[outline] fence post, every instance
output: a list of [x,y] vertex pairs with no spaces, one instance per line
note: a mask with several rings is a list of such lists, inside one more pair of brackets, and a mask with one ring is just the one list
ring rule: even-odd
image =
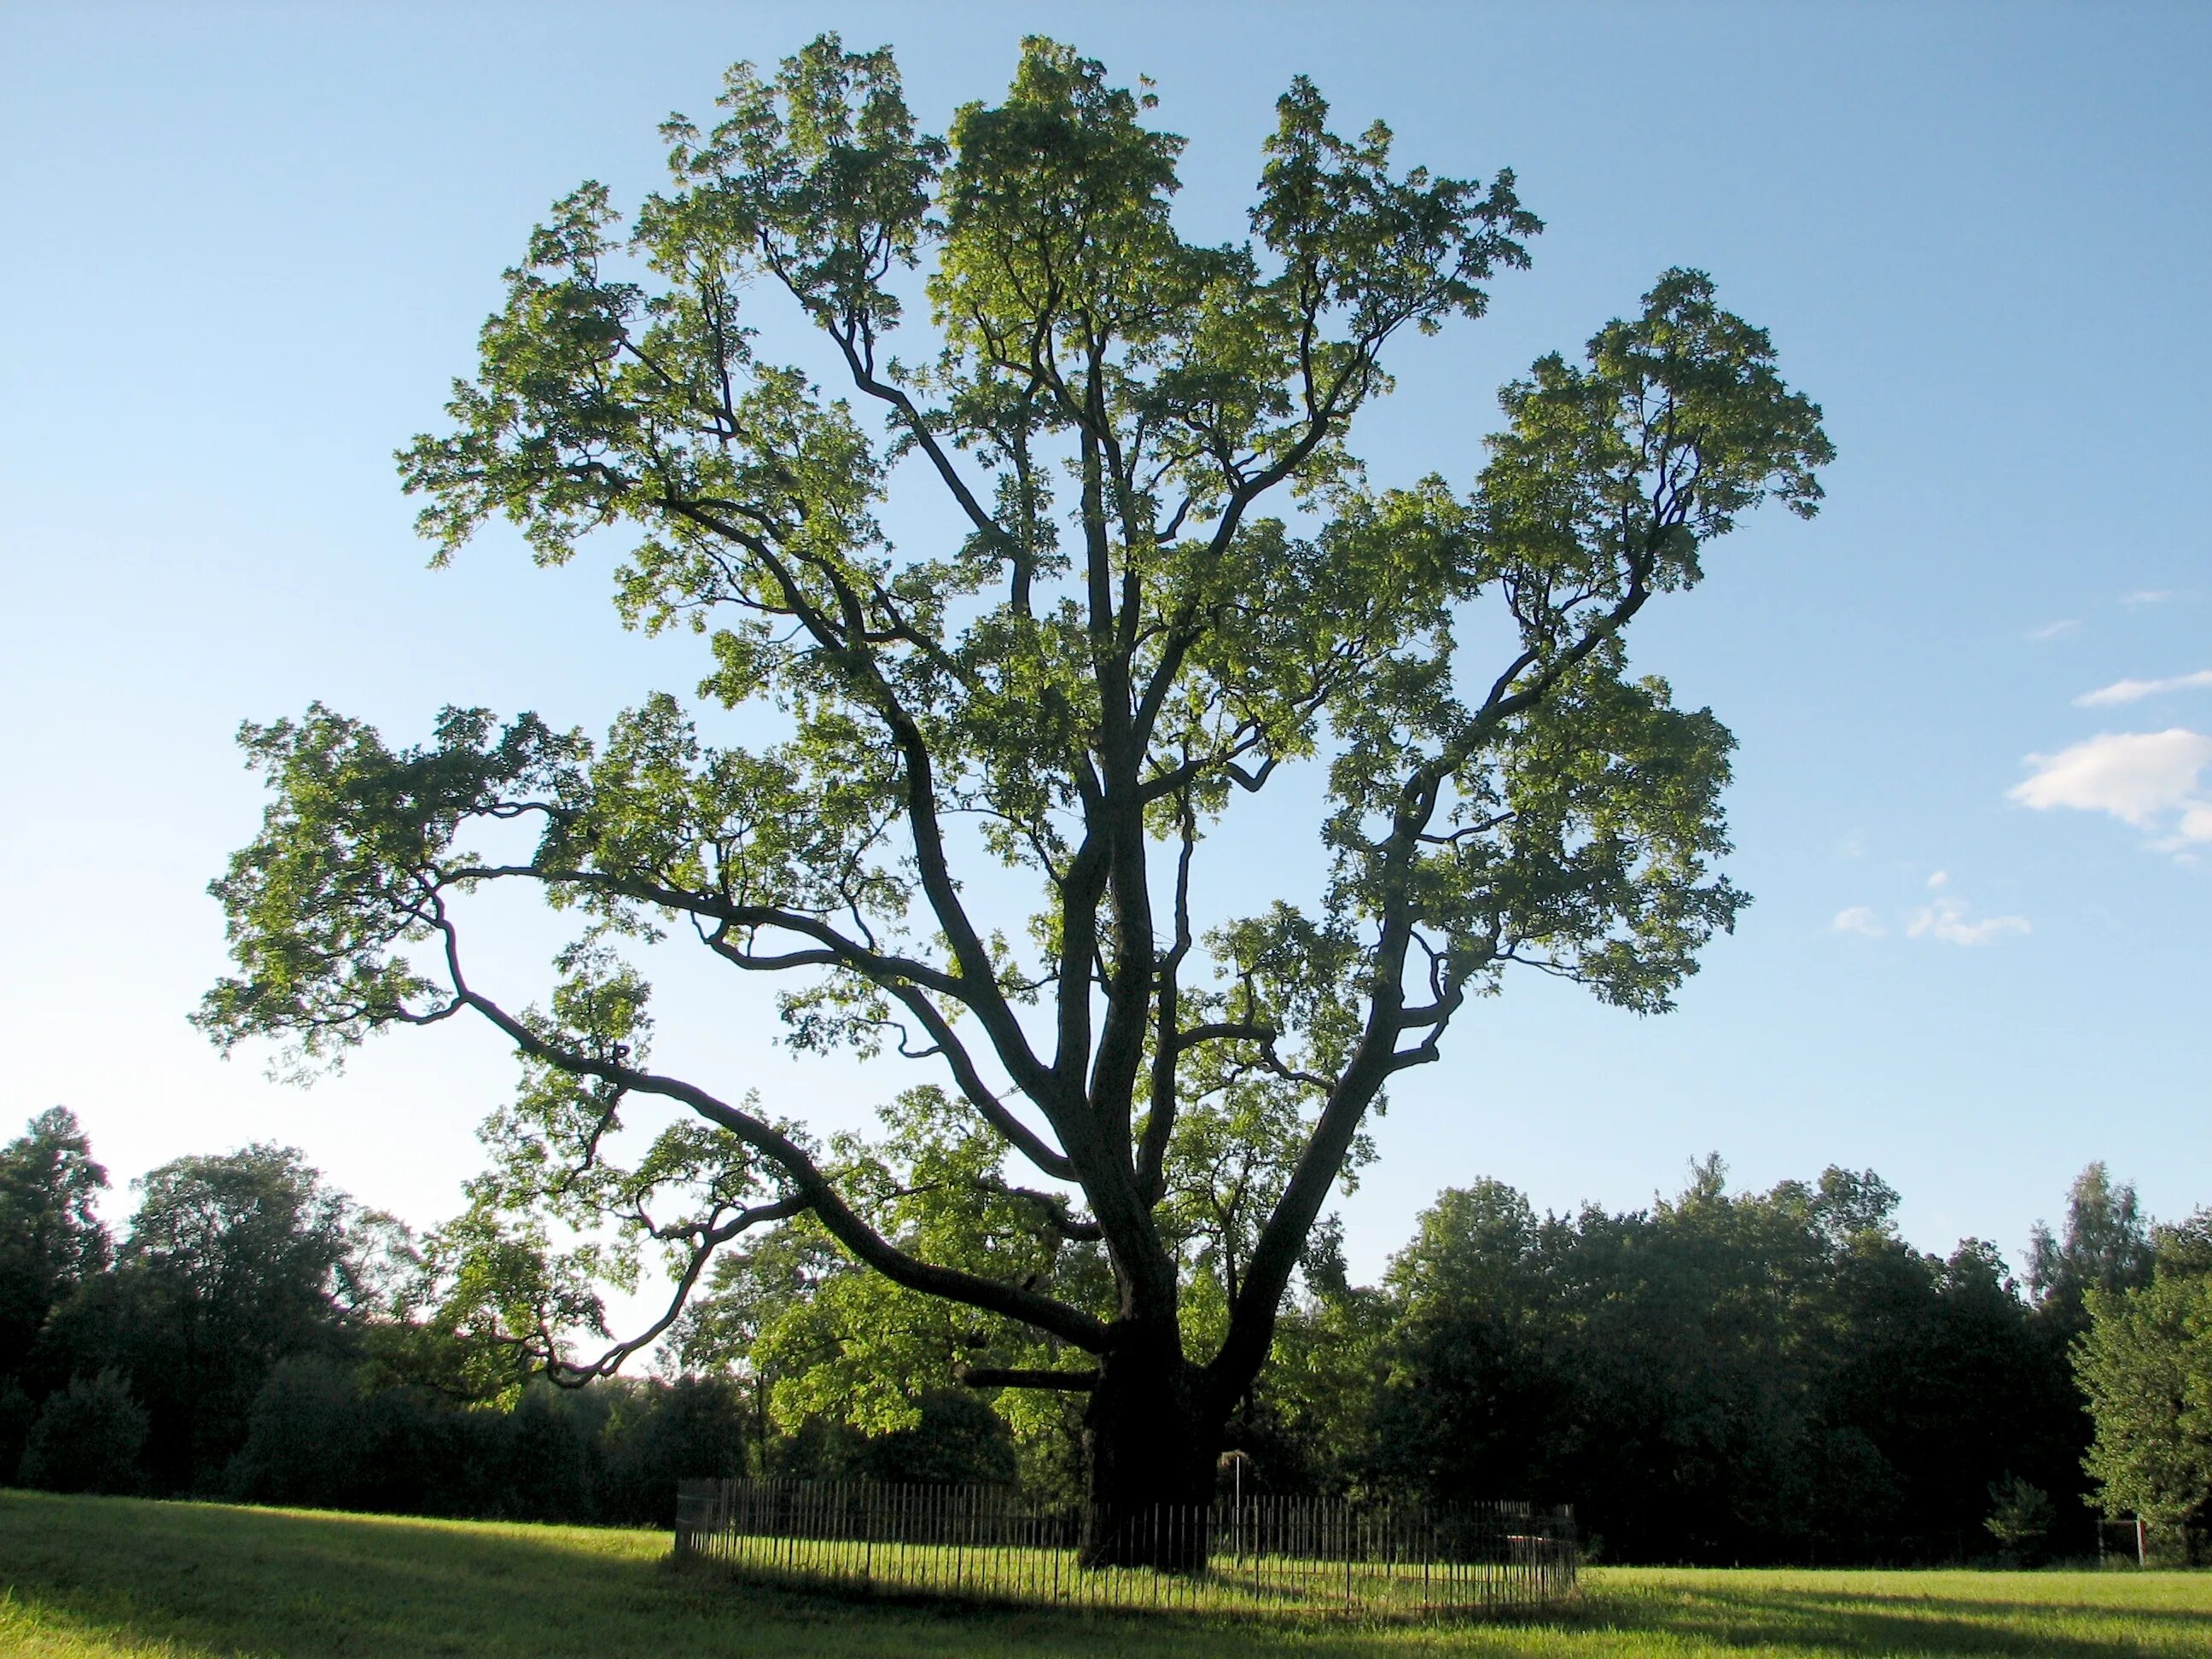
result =
[[1348,1612],[1352,1608],[1352,1553],[1348,1534],[1349,1511],[1339,1502],[1333,1502],[1326,1512],[1324,1535],[1334,1539],[1343,1562],[1343,1592],[1345,1609]]

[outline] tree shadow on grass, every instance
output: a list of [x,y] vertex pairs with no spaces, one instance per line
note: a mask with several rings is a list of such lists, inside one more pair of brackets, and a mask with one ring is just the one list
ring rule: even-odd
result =
[[2053,1659],[2108,1659],[2118,1654],[2198,1655],[2212,1650],[2212,1584],[2207,1584],[2206,1607],[2193,1610],[2002,1595],[1973,1597],[1851,1589],[1842,1585],[1750,1585],[1735,1579],[1686,1589],[1679,1584],[1597,1592],[1554,1626],[1709,1644],[1718,1650],[1746,1646],[1819,1655],[1908,1655],[1945,1659],[1993,1655],[2034,1655]]

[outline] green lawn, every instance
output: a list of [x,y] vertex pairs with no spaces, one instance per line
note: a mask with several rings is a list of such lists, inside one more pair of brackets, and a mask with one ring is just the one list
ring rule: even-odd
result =
[[671,1570],[663,1534],[449,1522],[0,1492],[0,1653],[33,1659],[215,1659],[218,1656],[968,1656],[1024,1654],[1681,1656],[1967,1655],[2212,1655],[2212,1574],[1591,1571],[1579,1606],[1540,1620],[1446,1630],[1272,1625],[1221,1619],[1029,1613],[857,1604],[749,1589],[708,1571]]

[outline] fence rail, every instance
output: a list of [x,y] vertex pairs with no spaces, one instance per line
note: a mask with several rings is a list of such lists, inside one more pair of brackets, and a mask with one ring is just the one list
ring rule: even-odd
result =
[[[1146,1607],[1431,1617],[1540,1607],[1573,1593],[1579,1561],[1571,1509],[1538,1510],[1528,1504],[1363,1504],[1340,1500],[1261,1498],[1108,1516],[1092,1508],[1039,1504],[1005,1488],[771,1480],[685,1480],[679,1485],[674,1550],[678,1559],[723,1564],[744,1577],[894,1594],[1097,1607]],[[1085,1565],[1102,1558],[1180,1564],[1175,1567]]]

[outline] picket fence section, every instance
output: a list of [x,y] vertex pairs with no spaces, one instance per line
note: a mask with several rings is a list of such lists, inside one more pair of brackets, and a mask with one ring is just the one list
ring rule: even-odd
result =
[[[1252,1497],[1203,1506],[1165,1506],[1116,1518],[1121,1534],[1103,1553],[1095,1547],[1108,1518],[1082,1507],[1040,1504],[1002,1487],[738,1480],[680,1482],[674,1547],[678,1560],[720,1563],[748,1577],[890,1594],[1106,1608],[1158,1607],[1437,1617],[1540,1608],[1573,1594],[1579,1562],[1571,1510],[1504,1502],[1440,1506]],[[1121,1559],[1183,1564],[1181,1568],[1084,1565],[1102,1553]]]

